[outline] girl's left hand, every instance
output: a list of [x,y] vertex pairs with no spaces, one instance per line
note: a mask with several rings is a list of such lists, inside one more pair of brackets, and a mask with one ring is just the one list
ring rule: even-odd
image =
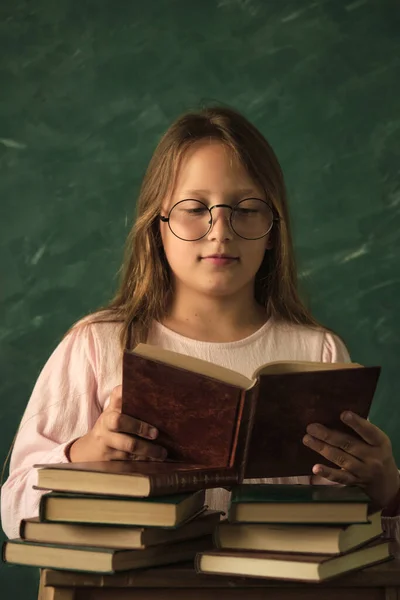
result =
[[392,452],[392,448],[390,440],[384,432],[370,422],[354,413],[346,411],[341,416],[341,420],[355,431],[362,439],[357,438],[349,434],[329,429],[318,423],[308,424],[307,433],[303,439],[303,443],[340,467],[338,469],[320,464],[313,465],[313,473],[319,476],[344,485],[360,485],[379,508],[383,508],[388,505],[398,492],[400,483],[399,474]]

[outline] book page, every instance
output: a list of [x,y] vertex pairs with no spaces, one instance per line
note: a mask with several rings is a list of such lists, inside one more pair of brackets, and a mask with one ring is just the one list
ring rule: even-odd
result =
[[257,379],[261,375],[280,374],[284,373],[305,372],[328,370],[332,370],[352,368],[359,368],[363,366],[357,363],[330,363],[306,361],[279,361],[265,364],[258,368],[254,373],[254,379]]
[[227,368],[217,365],[207,361],[175,352],[148,344],[141,343],[136,346],[132,352],[134,354],[143,357],[159,361],[169,365],[204,375],[244,389],[251,388],[254,382],[243,375]]

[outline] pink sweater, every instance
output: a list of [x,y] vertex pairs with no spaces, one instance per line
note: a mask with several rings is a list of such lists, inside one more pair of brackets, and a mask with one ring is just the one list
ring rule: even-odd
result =
[[[32,464],[68,462],[64,449],[73,440],[87,433],[93,426],[104,407],[113,388],[122,383],[121,352],[119,341],[120,324],[112,323],[93,323],[76,327],[62,340],[49,359],[38,378],[20,425],[10,462],[10,474],[2,489],[1,505],[2,525],[7,536],[11,538],[18,537],[20,519],[37,516],[39,501],[43,492],[33,489],[38,475]],[[307,327],[281,324],[269,321],[259,330],[247,338],[232,343],[213,343],[196,341],[177,334],[158,323],[154,323],[147,342],[215,363],[237,371],[248,377],[263,363],[281,360],[300,360],[334,362],[350,361],[348,353],[342,342],[334,335]],[[211,507],[226,510],[230,494],[225,490],[208,490],[207,501]],[[326,480],[311,475],[306,477],[278,478],[263,481],[278,483],[330,483]],[[382,519],[388,534],[395,535],[400,531],[400,517]]]

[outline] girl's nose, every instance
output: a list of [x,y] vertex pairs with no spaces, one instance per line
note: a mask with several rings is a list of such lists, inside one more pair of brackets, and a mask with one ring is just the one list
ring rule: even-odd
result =
[[212,225],[211,229],[209,233],[209,239],[216,239],[220,241],[225,240],[230,240],[233,236],[233,232],[230,223],[230,219],[231,209],[228,207],[216,207],[212,209]]

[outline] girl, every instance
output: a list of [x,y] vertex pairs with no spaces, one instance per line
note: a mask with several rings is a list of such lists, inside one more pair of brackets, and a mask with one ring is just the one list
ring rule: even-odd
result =
[[[150,425],[121,414],[121,361],[123,348],[143,341],[223,365],[249,376],[263,363],[274,360],[349,361],[348,353],[340,339],[317,323],[299,299],[283,175],[272,149],[259,131],[241,115],[227,108],[209,108],[182,116],[168,130],[157,147],[145,175],[138,201],[138,217],[129,237],[121,287],[109,306],[75,325],[62,340],[40,374],[20,426],[11,459],[10,474],[2,490],[2,523],[8,537],[18,537],[19,520],[37,515],[41,492],[31,488],[37,482],[33,464],[127,459],[163,459],[166,451],[157,444],[157,431]],[[303,441],[339,468],[316,465],[309,477],[277,478],[269,482],[360,484],[384,511],[385,529],[392,534],[399,524],[399,475],[387,436],[375,426],[356,415],[343,416],[350,429],[346,435],[310,423]],[[214,508],[225,509],[228,498],[227,490],[209,490],[207,503]],[[362,438],[351,436],[351,428]]]

